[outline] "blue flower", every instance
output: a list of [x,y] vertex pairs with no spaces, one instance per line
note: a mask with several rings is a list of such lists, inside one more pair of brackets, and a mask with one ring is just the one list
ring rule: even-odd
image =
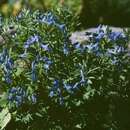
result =
[[14,99],[13,94],[10,93],[8,96],[8,101],[13,102]]
[[32,80],[32,81],[36,81],[37,80],[36,67],[36,61],[33,61],[31,66],[32,70],[31,74]]
[[35,71],[32,71],[31,77],[32,79],[32,81],[36,81],[37,79],[37,75]]
[[111,64],[114,65],[118,64],[119,63],[119,59],[116,58],[118,57],[112,57],[111,60]]
[[11,104],[13,104],[17,107],[21,106],[23,104],[27,101],[30,101],[32,103],[36,103],[37,99],[36,100],[36,95],[35,94],[31,94],[30,96],[30,94],[26,92],[27,91],[20,86],[16,86],[18,87],[13,87],[9,89],[8,94],[8,102]]
[[5,78],[6,83],[11,84],[12,83],[11,74],[10,73],[6,73],[4,78]]
[[78,42],[77,42],[73,44],[74,48],[78,51],[81,52],[85,52],[83,51],[87,48],[85,46]]
[[66,43],[64,43],[63,52],[66,56],[67,55],[69,54],[69,48],[68,48]]
[[77,82],[73,85],[73,89],[78,89],[80,87],[80,83],[78,82]]
[[37,99],[35,94],[32,94],[30,98],[30,100],[34,105],[37,101]]
[[66,26],[65,24],[56,24],[56,25],[64,35],[64,37],[65,39],[67,35]]
[[111,32],[108,37],[109,37],[110,40],[115,41],[119,40],[120,39],[126,39],[126,36],[121,32]]
[[99,25],[97,28],[96,32],[97,34],[102,33],[106,34],[108,27],[104,25]]
[[22,100],[22,96],[16,95],[15,100],[16,101],[20,104],[19,105],[21,104],[23,99]]
[[41,44],[41,48],[45,50],[46,51],[51,51],[51,47],[50,49],[48,44]]
[[47,70],[51,67],[49,66],[53,63],[48,57],[44,57],[42,58],[44,62],[44,65],[43,66],[45,70]]
[[66,92],[73,93],[73,86],[69,84],[63,83],[63,87],[68,91]]
[[115,47],[111,49],[107,49],[107,54],[108,56],[120,54],[120,53],[125,52],[125,51],[124,47],[120,46],[113,46]]
[[54,97],[54,91],[50,91],[49,96],[49,97],[53,98],[51,97]]
[[59,29],[63,32],[65,31],[65,26],[66,28],[65,24],[56,24]]
[[42,16],[41,17],[39,21],[45,23],[49,25],[55,24],[56,23],[56,19],[54,15],[53,16],[52,12],[50,12]]
[[86,82],[83,71],[81,68],[80,73],[81,79],[80,83],[84,84]]
[[76,49],[81,49],[81,44],[78,42],[77,42],[73,44]]
[[77,88],[78,90],[81,85],[82,84],[84,83],[82,82],[77,82],[73,84],[68,84],[64,82],[63,83],[63,88],[65,88],[67,92],[71,93],[72,95],[73,93]]
[[9,91],[11,93],[16,93],[17,90],[16,87],[12,87]]
[[5,61],[6,57],[8,57],[8,50],[5,48],[4,48],[2,53],[0,55],[0,62],[2,65]]
[[59,80],[54,80],[53,84],[56,89],[59,85]]
[[25,49],[23,54],[20,54],[19,57],[22,58],[26,58],[27,56],[27,49]]
[[49,97],[53,97],[57,91],[59,94],[61,92],[59,88],[59,80],[54,80],[53,85],[49,94]]
[[25,41],[24,48],[29,48],[31,44],[32,45],[34,43],[38,42],[39,40],[39,36],[37,35],[33,35],[35,36],[31,36],[26,42]]
[[8,58],[5,64],[7,70],[11,70],[13,67],[14,63],[13,59],[9,58]]
[[9,84],[13,83],[12,82],[12,79],[11,78],[13,69],[14,63],[13,59],[9,57],[8,53],[4,60],[3,65],[4,63],[4,75],[5,81]]
[[16,107],[21,106],[19,105],[23,105],[21,104],[25,101],[26,93],[25,95],[25,90],[20,87],[15,87],[17,88],[13,87],[9,89],[8,95],[8,99],[9,103],[15,103]]
[[32,71],[34,71],[36,66],[36,61],[34,60],[31,65]]
[[104,32],[102,32],[98,33],[99,34],[95,37],[95,41],[98,42],[99,42],[104,38],[105,34]]
[[99,43],[92,43],[88,45],[86,45],[87,50],[89,53],[93,53],[97,55],[100,55],[99,47]]
[[3,63],[5,58],[3,56],[1,52],[0,57],[0,63],[2,64]]

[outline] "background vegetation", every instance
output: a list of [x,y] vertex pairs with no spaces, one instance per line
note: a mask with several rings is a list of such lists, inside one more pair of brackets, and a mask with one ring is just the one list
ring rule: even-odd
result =
[[83,26],[86,27],[91,27],[96,26],[99,24],[104,24],[123,27],[128,27],[130,22],[130,8],[129,10],[130,4],[130,0],[88,0],[46,0],[5,0],[1,0],[0,3],[0,9],[3,14],[8,15],[12,14],[16,15],[19,10],[24,7],[27,7],[33,9],[39,9],[48,10],[52,8],[56,8],[59,6],[65,6],[71,10],[72,11],[77,15],[78,13],[80,16],[80,20]]

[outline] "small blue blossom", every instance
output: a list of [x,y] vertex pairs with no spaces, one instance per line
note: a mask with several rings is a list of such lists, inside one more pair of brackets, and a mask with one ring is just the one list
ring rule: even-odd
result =
[[45,70],[47,70],[51,67],[50,66],[53,62],[47,57],[43,57],[44,65],[43,66]]
[[24,89],[21,88],[23,87],[15,87],[17,88],[13,87],[9,90],[8,97],[9,104],[10,103],[15,103],[16,107],[20,106],[20,104],[21,106],[23,102],[24,103],[26,95],[25,93],[26,93]]
[[32,81],[36,81],[37,79],[37,75],[35,71],[32,71],[31,77],[32,79]]
[[54,97],[54,91],[50,91],[49,96],[49,97],[53,98],[51,97]]
[[98,33],[99,34],[95,37],[95,41],[98,42],[99,42],[104,38],[105,34],[104,32],[102,32]]
[[64,24],[56,24],[56,25],[64,35],[65,40],[66,39],[67,33],[66,29],[66,25]]
[[5,58],[2,62],[4,63],[1,63],[5,66],[3,66],[4,74],[4,78],[6,83],[11,84],[12,83],[12,79],[11,79],[14,65],[14,62],[12,58],[10,58],[8,53],[5,49],[3,52],[3,57]]
[[48,12],[48,13],[42,16],[41,17],[39,21],[45,23],[49,25],[55,24],[56,23],[56,19],[52,12]]
[[74,86],[72,86],[69,84],[63,83],[63,87],[69,92],[71,92],[73,87]]
[[67,55],[69,54],[69,48],[68,48],[66,43],[64,43],[63,52],[66,56]]
[[56,89],[59,85],[59,80],[54,80],[53,84]]
[[20,54],[19,57],[22,58],[27,58],[28,53],[27,55],[27,49],[25,49],[23,54]]
[[11,74],[10,73],[6,73],[4,78],[5,78],[6,83],[11,84],[12,83]]
[[108,27],[104,25],[99,25],[97,28],[96,33],[98,34],[102,32],[102,33],[106,34]]
[[114,65],[118,64],[119,60],[118,61],[117,57],[113,57],[112,59],[111,57],[111,64]]
[[77,42],[73,44],[74,48],[80,52],[85,52],[83,51],[87,48],[85,46],[78,42]]
[[63,82],[63,88],[65,88],[67,92],[73,94],[75,90],[79,88],[83,82],[77,82],[74,84],[70,83],[72,84],[70,84]]
[[29,48],[31,44],[32,45],[34,43],[38,42],[39,40],[39,36],[37,35],[33,35],[35,36],[31,36],[26,42],[25,41],[24,48]]
[[30,96],[30,100],[34,105],[37,101],[37,99],[35,94],[33,94]]
[[59,101],[60,105],[63,105],[64,104],[64,100],[62,94],[61,93],[61,89],[59,88],[60,86],[59,87],[59,82],[60,81],[56,80],[53,82],[53,86],[49,94],[50,99],[51,98],[55,96],[55,94],[59,97]]
[[2,53],[0,53],[0,62],[2,65],[5,61],[6,57],[8,57],[8,50],[5,48],[4,48]]
[[80,83],[84,84],[86,82],[84,74],[82,68],[80,71],[81,79]]
[[51,51],[51,48],[49,48],[49,44],[41,44],[41,48],[46,51]]
[[65,31],[65,26],[66,28],[65,24],[56,24],[59,29],[63,32]]
[[9,91],[11,93],[16,93],[17,90],[16,87],[12,87]]
[[59,88],[59,80],[54,80],[53,85],[49,94],[49,97],[53,97],[57,91],[59,94],[61,92]]
[[80,83],[78,82],[77,82],[73,85],[73,89],[78,89],[80,87]]
[[125,49],[121,46],[115,46],[115,47],[111,49],[107,49],[107,54],[108,56],[120,54],[120,53],[125,52]]
[[34,71],[35,70],[36,62],[35,60],[34,60],[31,65],[32,71]]
[[111,32],[109,35],[109,39],[113,41],[116,41],[120,39],[125,39],[127,37],[121,32]]
[[7,60],[5,64],[6,68],[6,69],[11,70],[13,67],[14,63],[13,59],[9,58],[7,58]]
[[22,86],[16,86],[18,87],[13,87],[9,89],[8,94],[8,103],[9,101],[10,105],[14,105],[13,104],[17,107],[21,106],[23,104],[27,101],[30,101],[30,103],[36,103],[37,99],[36,100],[36,95],[34,94],[29,95],[31,94],[27,94],[26,90],[21,87]]
[[73,44],[76,49],[81,49],[81,44],[78,42],[77,42]]
[[88,45],[86,45],[86,47],[88,52],[90,53],[94,53],[98,55],[99,51],[99,43],[92,43]]

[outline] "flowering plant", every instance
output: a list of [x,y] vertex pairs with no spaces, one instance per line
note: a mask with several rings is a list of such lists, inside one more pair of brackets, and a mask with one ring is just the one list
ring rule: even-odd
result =
[[[47,12],[43,13],[39,11],[32,12],[28,10],[23,10],[17,17],[8,19],[1,19],[1,31],[0,41],[1,45],[0,52],[0,70],[1,96],[0,103],[2,111],[0,122],[1,129],[25,129],[29,130],[58,129],[90,129],[90,130],[98,128],[102,129],[104,128],[111,129],[118,127],[116,115],[112,115],[113,111],[117,109],[118,103],[114,104],[113,96],[118,102],[122,99],[128,100],[129,94],[129,74],[130,70],[129,65],[130,59],[128,46],[129,36],[127,32],[114,32],[105,26],[99,26],[96,33],[85,32],[88,39],[85,43],[75,42],[77,43],[72,43],[70,39],[71,34],[75,29],[75,28],[78,23],[77,21],[68,10],[59,10],[59,9],[53,12]],[[8,115],[9,119],[5,123],[2,122]],[[116,123],[112,126],[112,120]],[[102,108],[104,104],[106,108]],[[97,125],[95,127],[92,122]],[[10,124],[6,124],[10,121]]]

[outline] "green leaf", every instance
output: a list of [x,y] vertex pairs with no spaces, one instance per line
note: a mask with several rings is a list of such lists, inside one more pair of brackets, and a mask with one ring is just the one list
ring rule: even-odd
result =
[[82,129],[81,124],[77,124],[75,127],[79,129]]
[[21,74],[24,70],[24,68],[18,68],[15,74],[16,76],[20,76]]
[[2,93],[4,94],[0,95],[0,107],[5,107],[7,103],[7,97],[6,93]]
[[9,112],[8,108],[4,108],[0,114],[0,130],[3,130],[7,125],[10,121],[11,119],[11,114]]

